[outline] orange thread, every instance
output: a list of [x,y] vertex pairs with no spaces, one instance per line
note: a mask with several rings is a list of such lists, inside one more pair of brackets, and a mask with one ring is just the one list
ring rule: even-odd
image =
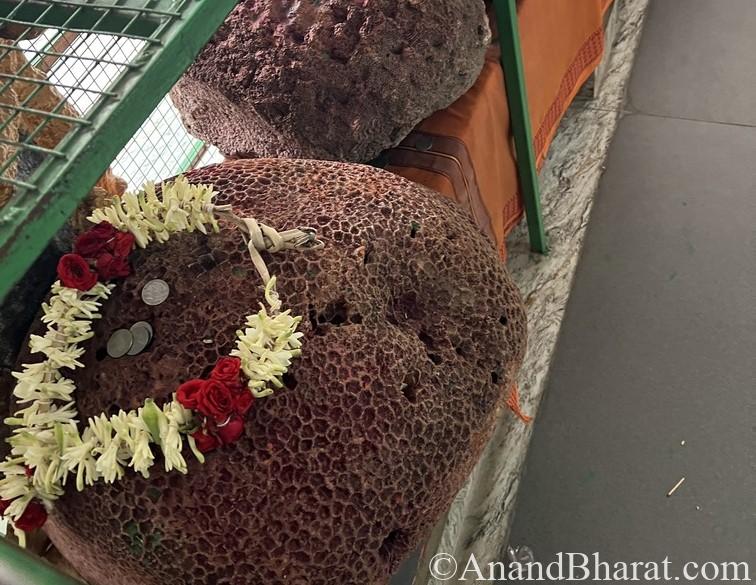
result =
[[513,413],[525,423],[529,424],[533,418],[523,413],[521,408],[520,401],[519,390],[517,384],[513,384],[511,388],[510,393],[506,401],[507,405]]

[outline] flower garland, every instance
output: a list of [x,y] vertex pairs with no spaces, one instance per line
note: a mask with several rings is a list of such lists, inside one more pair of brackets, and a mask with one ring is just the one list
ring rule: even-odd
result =
[[[63,494],[69,476],[74,475],[77,491],[100,480],[110,484],[122,478],[129,467],[147,478],[157,450],[162,453],[165,469],[187,473],[187,464],[182,453],[185,441],[199,462],[204,462],[204,454],[241,438],[245,418],[257,399],[283,387],[282,378],[294,358],[300,355],[302,333],[296,331],[301,319],[281,310],[275,278],[269,275],[259,250],[314,249],[323,246],[309,227],[279,232],[250,218],[238,218],[229,206],[217,206],[212,203],[215,193],[209,185],[191,185],[183,176],[170,183],[163,183],[159,198],[154,184],[148,182],[140,193],[128,193],[112,206],[96,210],[88,219],[96,225],[76,239],[73,253],[62,256],[57,267],[59,279],[52,285],[50,301],[42,305],[46,334],[30,336],[30,352],[44,354],[44,361],[22,365],[22,371],[13,373],[17,383],[13,392],[20,409],[4,422],[15,428],[8,442],[12,452],[0,466],[0,514],[9,518],[23,545],[25,532],[41,527],[47,519],[47,507]],[[254,263],[264,281],[264,302],[257,313],[246,317],[245,328],[237,332],[237,342],[231,356],[219,358],[208,379],[193,379],[180,385],[169,402],[160,407],[149,398],[136,410],[92,417],[80,433],[74,396],[75,385],[62,371],[81,368],[82,343],[93,337],[92,321],[100,317],[99,308],[116,286],[108,281],[130,275],[129,257],[135,246],[144,248],[152,242],[164,243],[175,233],[219,231],[218,217],[227,219],[243,232]]]

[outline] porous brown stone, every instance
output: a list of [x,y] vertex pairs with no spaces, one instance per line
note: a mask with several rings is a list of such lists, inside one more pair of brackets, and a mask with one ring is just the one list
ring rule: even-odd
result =
[[[464,482],[492,430],[523,357],[527,324],[520,297],[490,242],[458,207],[423,187],[373,167],[330,162],[262,159],[229,162],[188,173],[190,181],[214,184],[220,202],[279,229],[312,225],[326,246],[320,251],[263,254],[286,307],[303,317],[304,347],[285,378],[286,388],[255,403],[241,440],[209,455],[203,466],[187,452],[189,475],[163,472],[159,459],[148,480],[130,471],[115,485],[98,484],[78,494],[71,484],[56,505],[46,528],[56,546],[91,585],[326,585],[382,585],[404,557],[418,546]],[[261,284],[238,231],[226,226],[218,235],[178,234],[167,243],[134,253],[134,273],[119,285],[94,326],[95,338],[85,344],[84,368],[73,373],[81,421],[102,412],[138,407],[147,396],[163,403],[182,381],[207,375],[215,360],[233,350],[236,331],[261,300]],[[150,321],[156,334],[152,346],[142,355],[114,360],[106,357],[105,345],[111,332],[140,320]],[[140,301],[141,286],[153,278],[164,278],[172,290],[167,302],[151,308]]]
[[435,111],[447,107],[471,87],[482,69],[490,33],[483,0],[243,0],[234,8],[225,23],[174,88],[171,96],[189,132],[217,146],[226,156],[244,158],[261,156],[328,159],[362,162],[375,158],[382,150],[396,145],[421,121]]

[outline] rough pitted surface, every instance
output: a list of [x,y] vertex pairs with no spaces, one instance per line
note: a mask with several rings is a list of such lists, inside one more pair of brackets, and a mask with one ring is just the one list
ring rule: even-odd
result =
[[[167,474],[157,465],[148,481],[132,473],[114,486],[100,484],[81,493],[70,490],[57,504],[47,528],[55,544],[92,585],[318,584],[367,585],[384,584],[393,568],[427,536],[427,530],[450,503],[471,469],[491,431],[524,354],[526,323],[519,295],[489,242],[454,204],[411,182],[371,167],[338,163],[279,159],[235,161],[189,173],[192,182],[212,182],[220,193],[219,201],[281,229],[302,225],[314,226],[325,243],[324,250],[264,255],[286,306],[303,315],[304,351],[286,377],[287,388],[256,403],[241,441],[208,456],[205,465],[190,461],[188,475]],[[261,285],[238,232],[229,228],[209,237],[187,233],[135,254],[135,271],[106,304],[84,358],[86,368],[75,374],[81,419],[115,407],[135,408],[149,395],[163,402],[182,380],[206,375],[218,356],[227,355],[234,346],[235,331],[261,299]],[[150,320],[156,333],[152,347],[143,355],[113,360],[103,356],[109,333],[140,320]],[[173,292],[164,304],[149,308],[138,299],[142,285],[153,278],[165,278]]]
[[400,142],[422,120],[435,111],[447,107],[470,88],[481,71],[490,33],[483,0],[243,0],[234,8],[225,23],[172,91],[172,98],[190,132],[215,145],[227,156],[243,158],[262,156],[367,161]]

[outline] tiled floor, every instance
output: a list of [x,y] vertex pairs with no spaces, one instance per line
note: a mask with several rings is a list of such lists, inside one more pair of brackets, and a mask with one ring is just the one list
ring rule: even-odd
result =
[[[756,569],[756,225],[756,1],[652,0],[629,91],[628,113],[620,123],[597,195],[520,488],[511,542],[533,547],[537,560],[552,561],[556,552],[600,552],[607,561],[658,560],[668,556],[672,562],[751,561],[751,579]],[[665,494],[682,476],[687,479],[671,498]]]
[[641,112],[652,115],[752,126],[756,124],[756,5],[753,0],[727,0],[723,2],[707,0],[652,0],[644,32],[644,39],[639,51],[630,90],[629,105]]

